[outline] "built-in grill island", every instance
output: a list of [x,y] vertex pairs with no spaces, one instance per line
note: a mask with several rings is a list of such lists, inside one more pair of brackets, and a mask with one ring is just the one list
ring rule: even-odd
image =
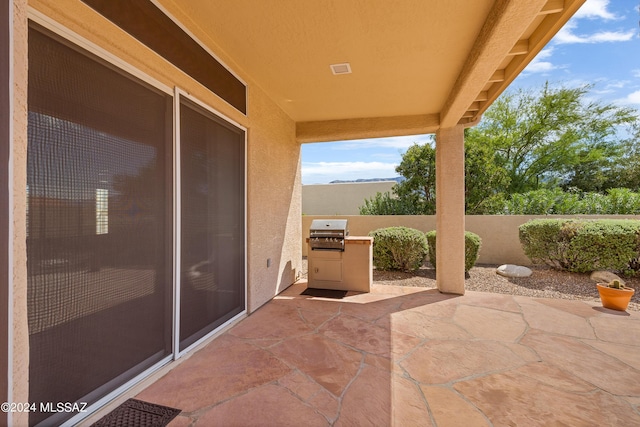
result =
[[349,236],[348,220],[329,220],[317,219],[312,221],[309,232],[308,245],[308,288],[369,292],[372,280],[372,250],[373,238],[366,236]]

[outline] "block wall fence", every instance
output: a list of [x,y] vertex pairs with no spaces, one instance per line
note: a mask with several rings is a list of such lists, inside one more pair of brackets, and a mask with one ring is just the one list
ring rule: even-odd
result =
[[[531,261],[526,257],[520,244],[518,232],[519,226],[533,219],[542,218],[632,219],[640,220],[640,215],[607,215],[603,216],[583,215],[542,215],[538,216],[530,215],[469,215],[465,217],[466,230],[478,234],[482,240],[482,245],[477,264],[507,264],[532,265]],[[366,236],[369,232],[379,228],[398,226],[404,226],[417,229],[425,232],[436,229],[435,215],[423,216],[389,215],[385,216],[336,215],[302,215],[302,248],[303,256],[307,255],[307,247],[306,240],[309,236],[309,227],[313,219],[347,219],[350,236]]]

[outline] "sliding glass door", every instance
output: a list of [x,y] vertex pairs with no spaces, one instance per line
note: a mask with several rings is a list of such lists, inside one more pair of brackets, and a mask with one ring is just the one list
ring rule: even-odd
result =
[[[172,127],[173,97],[134,78],[34,25],[29,31],[28,156],[28,228],[27,232],[28,280],[28,314],[30,341],[29,402],[94,402],[170,355],[172,351],[173,239]],[[29,417],[32,425],[45,420],[49,426],[73,414],[32,412]]]
[[[212,113],[209,109],[159,84],[151,85],[32,22],[29,31],[28,151],[27,156],[27,242],[30,402],[78,402],[95,403],[185,351],[224,323],[245,312],[245,131]],[[30,414],[30,425],[56,425],[75,414],[35,412]]]
[[180,218],[180,291],[179,346],[180,352],[245,309],[245,138],[244,131],[225,122],[207,110],[181,96],[180,105]]

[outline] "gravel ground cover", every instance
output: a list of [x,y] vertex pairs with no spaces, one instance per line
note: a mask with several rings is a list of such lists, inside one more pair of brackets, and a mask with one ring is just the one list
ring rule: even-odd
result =
[[[595,282],[590,279],[589,274],[573,273],[555,270],[545,266],[529,266],[533,271],[532,277],[524,278],[507,278],[496,274],[497,265],[487,265],[479,264],[470,270],[465,281],[465,290],[488,292],[543,298],[556,298],[595,301],[600,302]],[[374,268],[373,275],[373,284],[384,285],[409,286],[418,287],[435,288],[435,271],[428,262],[415,272],[389,271],[381,271]],[[627,310],[640,311],[640,278],[636,277],[632,278],[622,277],[627,286],[633,287],[636,291]],[[306,275],[307,261],[303,258],[303,275]]]

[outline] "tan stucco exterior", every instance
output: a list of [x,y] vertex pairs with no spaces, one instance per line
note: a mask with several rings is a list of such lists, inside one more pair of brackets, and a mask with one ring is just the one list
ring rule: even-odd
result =
[[[300,146],[295,137],[295,123],[241,70],[233,67],[233,61],[213,44],[208,45],[248,86],[248,114],[245,116],[205,88],[85,5],[77,0],[35,1],[30,2],[30,6],[142,72],[170,87],[176,86],[243,126],[247,128],[247,159],[248,301],[248,310],[252,312],[294,281],[295,272],[300,270],[299,257],[292,255],[300,252],[299,242],[301,205],[300,188]],[[268,257],[272,261],[270,269],[266,269]],[[193,29],[196,36],[205,37]]]
[[[604,216],[582,215],[569,216],[551,215],[544,216],[526,215],[466,215],[465,220],[465,230],[478,234],[482,240],[482,244],[477,264],[508,264],[531,265],[531,261],[526,257],[519,242],[518,227],[530,220],[540,218],[577,218],[600,219],[604,218],[617,219],[633,219],[640,220],[640,215],[612,215]],[[400,226],[410,227],[425,232],[436,229],[436,215],[402,215],[358,216],[341,215],[337,216],[319,215],[304,215],[302,222],[303,233],[302,241],[309,237],[309,228],[313,219],[347,219],[350,234],[356,236],[366,236],[371,231],[381,228]],[[303,255],[307,256],[307,248],[303,244]]]
[[[283,110],[298,123],[300,141],[314,142],[348,138],[353,139],[391,135],[384,132],[392,126],[395,135],[435,132],[437,128],[475,121],[582,4],[584,0],[455,0],[441,1],[405,0],[398,2],[376,0],[366,6],[360,1],[334,1],[286,0],[262,2],[250,0],[193,1],[162,0],[162,4],[178,16],[185,15],[206,34],[205,40],[215,40],[224,51],[234,53],[239,66],[248,72]],[[330,64],[350,62],[352,74],[333,76],[329,70]]]
[[372,262],[373,258],[373,238],[366,236],[356,236],[352,235],[345,238],[343,251],[315,251],[311,248],[310,239],[306,241],[306,252],[308,257],[307,288],[327,289],[360,292],[370,292],[373,278]]
[[302,185],[302,211],[304,215],[317,215],[321,214],[330,215],[359,215],[359,207],[363,206],[365,200],[374,197],[378,193],[390,193],[396,181],[381,181],[378,182],[344,183],[326,184]]
[[[27,47],[27,17],[31,17],[55,27],[62,36],[83,47],[88,43],[117,66],[171,89],[176,87],[247,129],[247,262],[248,312],[255,310],[293,282],[300,272],[302,249],[300,143],[305,142],[438,132],[439,217],[436,224],[444,245],[439,248],[450,260],[439,268],[438,284],[444,292],[464,293],[461,262],[464,215],[459,199],[463,182],[460,178],[462,137],[462,126],[476,123],[486,109],[585,0],[537,0],[529,2],[508,0],[379,2],[376,7],[365,7],[360,1],[297,1],[259,2],[251,0],[193,1],[158,0],[154,2],[170,14],[247,85],[248,107],[245,115],[78,0],[11,0],[13,5],[13,138],[11,142],[13,235],[11,239],[12,307],[10,398],[17,403],[28,401],[28,359],[26,249]],[[331,76],[328,65],[350,60],[355,74],[343,76]],[[10,414],[12,425],[25,425],[28,414]]]
[[[14,61],[13,81],[13,139],[11,149],[13,172],[12,194],[13,200],[13,239],[11,243],[11,249],[13,253],[12,277],[10,283],[13,300],[12,312],[13,320],[13,343],[9,343],[12,353],[9,360],[12,365],[12,375],[8,397],[15,402],[28,402],[29,350],[27,315],[27,286],[26,251],[26,189],[27,117],[27,4],[26,0],[14,2],[13,38],[14,42],[13,63]],[[8,413],[8,423],[15,425],[27,425],[28,413]]]
[[[301,208],[300,145],[295,138],[295,124],[242,70],[233,69],[248,85],[248,115],[244,116],[228,104],[155,54],[83,4],[75,0],[56,0],[52,1],[33,1],[29,4],[37,14],[42,14],[104,50],[121,61],[169,87],[177,86],[247,129],[247,287],[248,311],[252,312],[294,282],[301,267]],[[26,2],[16,0],[14,4],[15,22],[14,29],[15,63],[14,86],[15,100],[14,138],[12,146],[14,172],[13,177],[14,195],[13,284],[14,336],[13,351],[13,383],[12,394],[14,401],[28,402],[28,356],[26,252],[26,227],[27,67],[27,20],[28,10]],[[27,414],[13,414],[14,425],[26,425]],[[223,52],[216,52],[223,59],[233,63]]]
[[464,259],[465,201],[464,142],[464,129],[461,124],[452,128],[441,128],[436,135],[436,229],[438,237],[436,241],[437,253],[449,255],[437,257],[436,278],[438,288],[441,292],[457,294],[464,294]]
[[248,153],[247,157],[248,185],[248,296],[249,310],[253,311],[282,291],[296,280],[301,267],[298,255],[301,249],[299,238],[301,230],[301,192],[300,147],[295,138],[295,124],[258,88],[249,91],[249,108],[252,113],[248,134]]
[[390,137],[434,133],[439,128],[439,118],[437,114],[426,115],[387,117],[363,118],[306,122],[298,122],[296,127],[297,139],[303,143],[323,142],[356,139]]

